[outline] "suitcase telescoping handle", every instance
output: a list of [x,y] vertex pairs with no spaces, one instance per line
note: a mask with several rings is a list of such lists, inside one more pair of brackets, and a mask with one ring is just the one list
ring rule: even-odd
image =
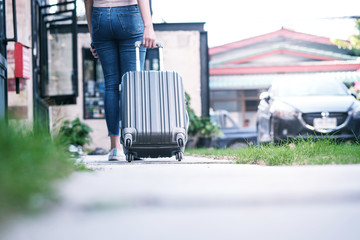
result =
[[[142,42],[141,41],[137,41],[135,42],[136,56],[136,71],[141,71],[140,66],[140,47],[142,44]],[[159,42],[157,42],[156,45],[159,51],[159,65],[160,71],[164,71],[163,54],[163,47],[161,43]]]

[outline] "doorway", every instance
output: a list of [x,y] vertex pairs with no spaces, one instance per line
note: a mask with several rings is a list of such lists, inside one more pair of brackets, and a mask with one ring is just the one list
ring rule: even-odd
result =
[[70,1],[47,5],[45,0],[32,0],[32,33],[33,41],[32,45],[33,53],[33,79],[34,111],[34,124],[49,125],[49,114],[48,105],[58,105],[75,104],[78,95],[77,50],[77,30],[76,7],[76,1]]

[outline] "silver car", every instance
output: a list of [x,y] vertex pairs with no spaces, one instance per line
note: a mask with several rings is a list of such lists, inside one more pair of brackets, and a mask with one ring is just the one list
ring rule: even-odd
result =
[[357,100],[355,95],[349,92],[347,88],[342,82],[333,80],[319,80],[315,79],[298,81],[290,80],[284,80],[274,81],[268,91],[260,94],[260,101],[257,113],[257,139],[258,143],[271,142],[277,142],[291,138],[296,138],[300,137],[305,138],[311,137],[322,138],[326,137],[347,140],[360,139],[360,101]]

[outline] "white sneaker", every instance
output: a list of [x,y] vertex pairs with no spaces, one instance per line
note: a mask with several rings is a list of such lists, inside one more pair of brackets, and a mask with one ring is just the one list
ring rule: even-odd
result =
[[113,148],[110,152],[108,158],[109,161],[116,161],[125,160],[125,155],[124,155],[122,150],[115,148]]

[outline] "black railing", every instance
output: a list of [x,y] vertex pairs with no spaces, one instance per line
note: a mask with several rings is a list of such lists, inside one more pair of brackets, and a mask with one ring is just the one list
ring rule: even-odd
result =
[[7,93],[7,70],[6,49],[6,42],[7,44],[6,37],[6,1],[4,0],[0,0],[0,120],[4,120],[7,121],[7,111],[8,105],[7,98],[8,100]]
[[32,0],[32,36],[33,62],[33,109],[34,131],[42,131],[45,129],[49,131],[50,127],[49,126],[49,109],[47,105],[44,101],[40,96],[40,85],[39,87],[40,79],[40,63],[39,59],[40,57],[39,40],[40,36],[39,31],[39,26],[40,6],[45,2],[38,0]]
[[38,132],[40,131],[44,131],[44,130],[48,132],[50,131],[49,110],[49,108],[47,104],[41,98],[37,96],[38,97],[34,97],[34,131]]

